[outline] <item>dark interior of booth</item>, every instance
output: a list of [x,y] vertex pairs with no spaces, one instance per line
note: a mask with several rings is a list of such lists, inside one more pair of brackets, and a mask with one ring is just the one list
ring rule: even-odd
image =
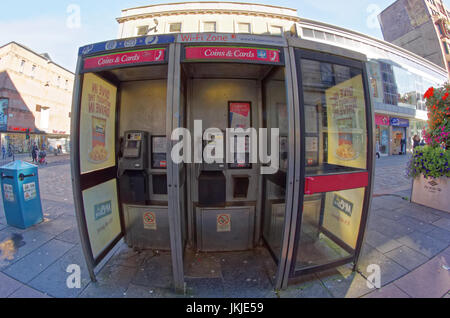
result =
[[[202,132],[214,127],[225,136],[223,144],[225,154],[234,146],[235,139],[226,137],[227,128],[257,129],[267,128],[268,134],[266,146],[270,155],[270,128],[279,128],[282,142],[279,156],[280,166],[275,175],[262,175],[260,162],[250,162],[250,135],[245,133],[239,136],[245,138],[245,150],[243,154],[231,155],[231,161],[207,163],[205,157],[202,163],[195,163],[187,165],[185,214],[187,218],[188,238],[188,247],[185,251],[185,275],[189,277],[201,274],[208,276],[208,272],[211,268],[226,276],[242,265],[243,261],[252,263],[259,270],[274,274],[280,255],[285,215],[288,131],[288,123],[286,99],[285,70],[284,66],[241,63],[216,62],[196,63],[182,63],[181,72],[181,105],[186,108],[179,112],[185,115],[186,128],[193,133],[195,121],[202,120]],[[208,141],[202,140],[203,147],[216,145],[216,139]]]

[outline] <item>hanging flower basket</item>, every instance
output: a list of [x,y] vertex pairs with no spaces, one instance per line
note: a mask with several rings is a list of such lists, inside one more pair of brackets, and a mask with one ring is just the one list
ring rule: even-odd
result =
[[407,175],[414,179],[412,193],[411,201],[426,206],[450,213],[450,184],[449,180],[450,174],[450,110],[449,85],[436,89],[432,87],[423,95],[427,100],[428,118],[429,118],[427,126],[423,132],[423,136],[427,145],[423,147],[416,147],[407,168]]

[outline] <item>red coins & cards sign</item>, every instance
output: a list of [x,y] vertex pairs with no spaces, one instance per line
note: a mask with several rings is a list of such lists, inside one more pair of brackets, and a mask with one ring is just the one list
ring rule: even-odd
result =
[[84,64],[84,69],[86,70],[100,68],[105,67],[125,65],[143,63],[157,62],[161,62],[165,61],[165,49],[161,48],[156,49],[138,50],[136,51],[124,52],[93,57],[85,59]]
[[245,47],[223,46],[196,46],[194,47],[186,47],[185,52],[185,56],[186,60],[240,60],[261,62],[274,63],[280,63],[280,49],[254,48]]

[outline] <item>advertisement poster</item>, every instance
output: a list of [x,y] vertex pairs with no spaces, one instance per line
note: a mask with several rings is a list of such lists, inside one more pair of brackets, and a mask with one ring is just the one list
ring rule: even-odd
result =
[[365,191],[364,187],[359,189],[355,189],[335,192],[326,193],[323,223],[323,227],[350,247],[355,249],[359,232]]
[[332,87],[326,90],[329,150],[328,153],[328,163],[338,165],[363,169],[366,169],[367,142],[365,103],[362,75],[358,76]]
[[117,88],[95,75],[87,73],[84,77],[81,104],[80,133],[80,165],[82,174],[115,166],[115,126],[116,96]]
[[0,131],[7,131],[8,109],[9,103],[9,99],[0,98]]
[[110,245],[114,239],[116,239],[121,232],[121,228],[118,204],[118,199],[116,179],[112,179],[112,180],[89,189],[83,191],[83,196],[85,215],[88,231],[89,238],[94,258],[98,257],[104,249]]
[[[229,120],[230,128],[235,129],[240,129],[246,130],[251,127],[251,102],[229,102]],[[246,135],[245,144],[245,151],[240,150],[237,144],[237,140],[236,139],[234,147],[235,151],[235,157],[234,164],[230,164],[230,168],[250,168],[249,159],[249,139]]]

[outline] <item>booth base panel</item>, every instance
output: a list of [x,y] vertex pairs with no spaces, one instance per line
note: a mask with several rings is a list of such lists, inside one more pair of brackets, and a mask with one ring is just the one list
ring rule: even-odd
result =
[[203,252],[221,252],[242,251],[254,249],[255,206],[245,206],[242,207],[208,208],[196,207],[196,223],[197,227],[196,232],[197,246],[197,250]]
[[170,250],[170,238],[168,214],[168,207],[160,206],[148,206],[124,205],[124,209],[126,226],[125,242],[131,247],[144,250],[147,249]]

